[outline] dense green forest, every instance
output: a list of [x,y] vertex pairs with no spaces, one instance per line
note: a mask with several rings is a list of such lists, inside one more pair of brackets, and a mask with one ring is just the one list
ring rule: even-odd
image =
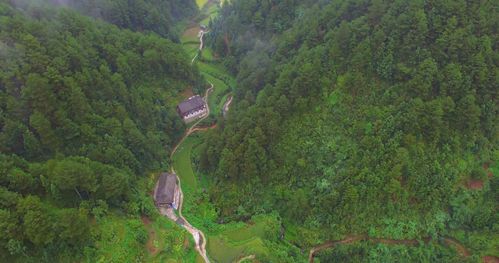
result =
[[293,235],[293,243],[307,249],[322,240],[333,240],[354,234],[380,238],[423,240],[429,237],[434,241],[423,249],[368,244],[364,243],[319,255],[325,262],[365,261],[367,257],[376,262],[394,262],[420,260],[453,262],[461,261],[439,242],[442,237],[451,236],[463,243],[476,255],[499,255],[498,177],[499,167],[497,94],[499,85],[498,24],[497,2],[466,0],[451,1],[317,0],[300,1],[236,0],[224,5],[218,18],[211,22],[208,43],[238,77],[234,105],[227,119],[210,136],[200,165],[216,182],[209,192],[222,221],[248,220],[252,215],[277,211]]
[[[258,262],[302,262],[320,243],[329,248],[313,252],[318,262],[481,262],[487,256],[499,257],[499,186],[498,111],[499,63],[497,26],[499,22],[498,1],[458,0],[449,1],[397,0],[262,0],[198,1],[199,14],[194,0],[0,0],[0,262],[202,262],[187,231],[157,212],[150,194],[157,172],[175,168],[185,196],[184,213],[189,222],[205,234],[208,257],[214,261],[231,262],[245,256]],[[214,89],[206,94],[211,113],[193,136],[183,137],[186,127],[174,110],[177,103],[189,94],[203,94],[210,85]],[[199,23],[210,22],[202,51],[199,47]],[[221,113],[226,101],[234,96],[228,112]],[[168,159],[175,144],[179,150]]]
[[[147,191],[151,187],[144,178],[150,172],[168,168],[167,157],[173,143],[183,133],[184,125],[176,115],[175,108],[179,92],[189,86],[198,91],[201,87],[202,79],[179,44],[153,34],[135,33],[79,14],[66,8],[58,9],[53,6],[39,5],[24,9],[5,0],[0,3],[0,257],[0,262],[98,262],[145,262],[144,247],[148,235],[139,215],[157,216]],[[189,244],[189,236],[168,220],[157,219],[154,224],[162,224],[169,232],[157,232],[167,244],[165,250],[171,258],[185,258],[194,253],[192,247],[179,250],[172,244]],[[121,1],[105,1],[116,5]]]
[[82,14],[105,20],[122,28],[127,28],[136,31],[151,31],[168,38],[177,41],[178,39],[178,33],[175,29],[176,23],[181,19],[189,17],[196,13],[197,8],[194,0],[136,0],[132,1],[124,0],[38,0],[34,1],[30,0],[11,0],[15,5],[22,8],[35,15],[39,12],[39,8],[47,3],[55,4],[77,10]]

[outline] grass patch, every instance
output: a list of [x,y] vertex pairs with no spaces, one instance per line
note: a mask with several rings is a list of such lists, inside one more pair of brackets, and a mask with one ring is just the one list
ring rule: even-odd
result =
[[148,235],[146,230],[142,223],[139,219],[131,219],[110,215],[102,221],[98,223],[100,230],[100,239],[96,242],[97,252],[96,258],[98,262],[115,262],[138,261],[143,260],[146,255],[144,245],[146,243]]
[[208,242],[207,249],[210,256],[217,262],[224,263],[228,263],[233,262],[242,256],[253,254],[260,255],[268,255],[269,252],[262,240],[258,238],[253,239],[245,244],[239,245],[232,245],[225,240],[219,236],[214,237],[209,237]]
[[203,76],[210,82],[214,85],[214,89],[210,95],[208,99],[208,103],[212,114],[213,114],[217,117],[221,112],[221,108],[218,107],[221,100],[224,94],[225,94],[229,87],[222,81],[220,79],[216,78],[211,75],[203,73]]
[[208,48],[204,48],[202,51],[202,59],[208,61],[214,61],[214,58],[212,50]]
[[460,229],[458,230],[454,230],[450,232],[450,236],[456,239],[468,249],[473,254],[477,254],[481,256],[494,256],[499,257],[499,252],[497,249],[499,246],[499,234],[495,233],[476,231],[472,231],[468,232]]
[[182,35],[180,39],[181,41],[181,43],[192,42],[199,42],[198,34],[200,30],[199,26],[193,26],[185,31]]
[[208,1],[209,0],[196,0],[196,3],[199,9],[201,9],[205,6]]
[[163,217],[158,216],[156,220],[145,226],[149,234],[150,239],[147,244],[149,252],[152,247],[157,252],[154,254],[149,253],[148,262],[182,262],[185,260],[189,262],[196,262],[198,255],[194,248],[194,242],[191,236],[173,222]]
[[253,218],[251,222],[247,224],[241,223],[234,223],[222,225],[218,225],[218,229],[212,232],[208,232],[208,238],[207,249],[210,256],[217,262],[232,262],[243,256],[254,254],[258,257],[267,257],[269,254],[269,249],[264,241],[267,236],[277,236],[277,230],[280,224],[274,216],[270,215],[261,215]]
[[222,98],[217,106],[217,110],[218,108],[221,113],[223,110],[224,105],[228,98],[231,94],[230,92],[227,92]]
[[194,191],[197,189],[197,181],[192,167],[191,158],[190,158],[193,145],[197,142],[198,138],[191,136],[185,139],[183,143],[179,147],[173,157],[173,166],[182,183],[182,189],[186,189],[188,188]]

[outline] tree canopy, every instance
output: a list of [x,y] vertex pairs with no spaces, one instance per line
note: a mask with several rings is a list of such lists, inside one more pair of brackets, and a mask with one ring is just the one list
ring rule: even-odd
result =
[[[276,211],[287,220],[318,232],[316,239],[334,239],[349,234],[361,234],[399,239],[444,236],[464,229],[465,235],[498,241],[497,222],[497,175],[487,177],[483,164],[498,167],[497,130],[498,116],[497,97],[499,57],[497,51],[497,5],[491,2],[469,1],[437,2],[415,1],[231,1],[223,7],[220,17],[213,22],[208,44],[233,68],[238,80],[235,99],[227,120],[209,138],[201,164],[216,182],[210,194],[224,220],[240,220],[255,214]],[[483,182],[483,189],[470,189],[467,183],[472,180]],[[305,229],[297,243],[305,247],[313,245],[306,238]],[[478,249],[477,244],[467,243]]]
[[[33,5],[26,9],[21,5],[14,6],[8,1],[0,1],[0,107],[0,233],[0,261],[13,262],[84,261],[84,256],[91,262],[107,257],[98,249],[107,235],[118,235],[100,227],[120,218],[137,217],[143,214],[153,216],[152,203],[142,179],[149,172],[168,168],[167,158],[171,145],[182,134],[184,127],[175,111],[179,92],[188,87],[200,90],[202,80],[180,45],[151,32],[147,34],[120,29],[116,26],[81,15],[67,8],[59,9],[43,5]],[[143,224],[136,220],[129,221],[131,231],[138,236],[145,232]],[[143,245],[147,237],[132,240]],[[172,235],[185,236],[178,228]]]

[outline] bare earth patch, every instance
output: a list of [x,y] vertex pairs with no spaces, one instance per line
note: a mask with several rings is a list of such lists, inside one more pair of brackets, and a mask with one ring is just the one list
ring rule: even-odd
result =
[[482,260],[485,263],[499,263],[499,258],[494,256],[484,256]]
[[492,170],[491,172],[489,169],[489,163],[484,163],[483,165],[483,169],[487,172],[487,176],[490,178],[494,177],[493,176]]
[[[353,243],[359,241],[369,241],[377,243],[389,244],[394,245],[400,244],[405,245],[409,245],[413,246],[418,245],[420,241],[415,239],[406,239],[400,240],[381,238],[372,238],[365,235],[351,235],[342,240],[329,241],[314,247],[310,250],[309,255],[309,263],[313,263],[315,254],[324,249],[331,248],[339,244],[348,244]],[[454,238],[446,237],[443,241],[448,245],[454,247],[459,255],[463,257],[468,257],[471,255],[470,251],[456,240]],[[492,256],[483,256],[483,262],[488,263],[499,263],[499,258]],[[421,240],[427,243],[431,241],[431,237],[426,237]]]
[[477,190],[479,190],[483,188],[484,182],[481,180],[477,180],[476,179],[468,181],[467,186],[468,189]]
[[154,256],[155,255],[159,252],[159,249],[155,247],[154,242],[154,241],[156,238],[156,234],[154,230],[150,227],[151,221],[148,217],[144,216],[142,216],[141,219],[143,223],[148,231],[148,236],[149,234],[148,240],[146,244],[146,247],[149,253]]
[[151,220],[146,216],[142,216],[141,219],[144,225],[147,226],[151,224]]
[[465,257],[469,257],[471,254],[466,247],[465,247],[457,241],[451,238],[446,238],[445,241],[447,244],[452,246],[456,248],[457,252],[462,256]]
[[194,41],[198,41],[197,37],[200,30],[200,28],[197,24],[196,26],[191,27],[185,31],[182,37],[184,39]]
[[187,88],[179,94],[184,98],[189,98],[193,96],[194,96],[194,94],[192,88],[193,87],[189,87]]

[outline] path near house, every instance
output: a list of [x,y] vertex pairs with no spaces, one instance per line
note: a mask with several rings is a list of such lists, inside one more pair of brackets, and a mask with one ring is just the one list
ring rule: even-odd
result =
[[[353,243],[359,241],[372,241],[378,243],[397,245],[418,245],[421,240],[413,239],[405,239],[401,240],[380,238],[372,238],[365,235],[352,235],[345,238],[346,239],[332,241],[328,241],[312,248],[309,253],[309,263],[313,263],[314,261],[315,254],[322,250],[334,247],[339,244],[348,244]],[[467,257],[471,256],[470,251],[463,245],[453,238],[448,237],[444,237],[443,241],[448,245],[454,246],[458,253],[463,257]],[[422,239],[427,244],[431,239],[430,237],[426,237]],[[486,262],[492,256],[484,256],[482,261]]]
[[[192,226],[182,214],[182,210],[184,201],[184,195],[180,178],[178,177],[178,185],[180,193],[180,197],[178,211],[178,217],[172,209],[169,210],[165,209],[160,209],[160,213],[181,226],[191,234],[195,243],[195,249],[201,256],[206,263],[210,262],[206,252],[206,243],[207,239],[202,231]],[[204,96],[204,100],[206,104],[207,110],[206,114],[187,129],[185,133],[179,141],[173,148],[170,155],[170,160],[173,161],[173,157],[186,138],[194,132],[215,128],[216,124],[209,127],[197,127],[199,123],[200,123],[210,115],[210,108],[208,102],[208,96],[213,91],[214,87],[213,83],[210,82],[210,88],[207,89]],[[191,61],[191,65],[195,62],[204,46],[203,36],[209,32],[201,29],[198,34],[200,43],[198,51]],[[176,174],[176,172],[172,166],[171,172]]]
[[[203,258],[206,263],[210,262],[206,252],[206,238],[203,232],[196,228],[191,225],[182,215],[182,211],[184,196],[181,185],[180,177],[176,177],[178,178],[178,185],[180,192],[180,197],[178,211],[178,217],[171,211],[164,211],[160,209],[161,214],[176,222],[188,231],[192,235],[196,245],[195,248],[198,252]],[[187,130],[185,134],[178,143],[173,149],[170,155],[171,160],[178,148],[189,135],[196,131],[201,129],[195,127],[210,114],[210,110],[207,102],[207,114],[202,118],[195,123]],[[213,90],[214,86],[210,82],[211,86],[208,90],[207,88],[204,98],[206,103],[208,98],[209,93]],[[172,166],[171,172],[174,174],[177,174]]]
[[[203,258],[206,263],[209,263],[210,261],[207,255],[206,250],[206,240],[207,240],[203,232],[198,229],[194,227],[184,218],[182,214],[183,200],[184,196],[182,191],[180,179],[178,179],[178,184],[180,192],[180,198],[179,202],[178,215],[181,220],[177,220],[178,223],[182,226],[192,235],[194,240],[196,244],[196,249],[200,254]],[[176,173],[174,169],[172,167],[172,173]]]
[[[200,254],[203,258],[206,263],[210,262],[206,252],[206,238],[203,232],[198,229],[194,227],[183,217],[182,212],[183,203],[184,195],[182,190],[180,178],[178,177],[178,185],[180,192],[180,197],[178,211],[178,220],[176,217],[169,215],[165,213],[161,213],[169,218],[174,221],[178,223],[188,231],[192,235],[196,245],[196,249]],[[211,87],[206,90],[204,98],[205,102],[207,106],[207,112],[205,116],[200,119],[196,122],[189,128],[181,139],[173,149],[170,155],[170,161],[178,148],[189,135],[196,131],[201,129],[195,127],[203,120],[208,117],[210,113],[210,109],[207,102],[209,93],[213,90],[214,86],[212,83],[210,83]],[[176,175],[176,173],[172,166],[171,172]]]
[[[180,192],[180,197],[178,211],[178,219],[172,211],[160,211],[162,215],[164,215],[176,222],[188,231],[192,235],[196,245],[195,248],[202,257],[205,262],[208,263],[210,262],[206,252],[206,238],[203,232],[191,225],[182,215],[182,211],[184,196],[181,185],[180,177],[176,177],[178,178],[178,185]],[[202,128],[197,127],[198,124],[205,119],[210,115],[210,110],[208,102],[208,98],[209,94],[213,91],[214,85],[210,82],[210,88],[205,91],[204,99],[207,108],[207,112],[204,117],[201,118],[197,121],[188,129],[180,140],[177,144],[172,150],[170,156],[170,160],[172,160],[173,156],[179,147],[185,140],[186,138],[194,132],[197,131],[205,130],[216,127],[216,124],[210,127],[206,127]],[[203,39],[204,31],[200,31],[200,38],[201,42],[200,47],[200,51],[203,47]],[[172,166],[171,172],[174,174],[177,174]],[[196,59],[197,55],[193,58],[192,63]]]
[[[211,82],[210,85],[212,86],[208,89],[207,89],[205,93],[204,100],[206,104],[207,110],[207,112],[204,117],[201,118],[197,121],[185,132],[183,136],[177,144],[172,150],[170,155],[170,159],[172,159],[173,155],[174,155],[178,148],[189,135],[196,131],[203,130],[203,128],[200,128],[196,127],[199,123],[209,116],[210,112],[210,109],[208,103],[208,96],[213,90],[214,86]],[[214,128],[217,126],[212,126],[209,128]]]
[[203,40],[204,34],[208,33],[210,31],[204,31],[202,28],[199,32],[199,37],[200,43],[199,50],[196,54],[191,61],[191,64],[193,64],[197,58],[199,54],[202,50],[204,46],[204,44]]
[[[213,89],[218,88],[223,91],[222,80],[219,83],[214,80],[213,81],[217,87],[210,81],[207,82],[211,85],[206,91],[203,98],[207,106],[207,113],[188,128],[178,142],[172,149],[169,157],[172,164],[171,172],[178,175],[178,186],[180,193],[178,211],[164,209],[160,209],[160,213],[171,220],[175,222],[189,232],[193,237],[195,244],[195,249],[201,256],[206,263],[211,262],[207,254],[206,246],[208,240],[203,232],[199,229],[195,227],[183,216],[184,192],[182,188],[181,176],[183,172],[180,166],[174,166],[173,160],[176,153],[182,149],[182,144],[186,142],[188,137],[195,132],[200,131],[204,131],[216,128],[216,124],[207,127],[207,126],[200,127],[199,124],[208,117],[213,110],[213,104],[210,110],[208,97],[212,94],[216,94]],[[198,34],[199,42],[199,47],[196,53],[191,60],[191,64],[194,64],[201,55],[204,47],[204,35],[210,32],[205,29],[201,29]],[[229,96],[223,106],[222,112],[225,116],[232,101],[232,96]],[[251,260],[255,258],[255,255],[250,255],[239,259],[238,263],[247,260]],[[208,74],[210,73],[208,67],[199,67],[201,73]],[[184,177],[183,181],[184,185],[188,184]],[[189,197],[187,189],[183,189],[187,191],[187,199]],[[214,79],[218,79],[218,77],[214,77]],[[217,115],[221,113],[216,112]],[[179,171],[175,171],[176,168]]]

